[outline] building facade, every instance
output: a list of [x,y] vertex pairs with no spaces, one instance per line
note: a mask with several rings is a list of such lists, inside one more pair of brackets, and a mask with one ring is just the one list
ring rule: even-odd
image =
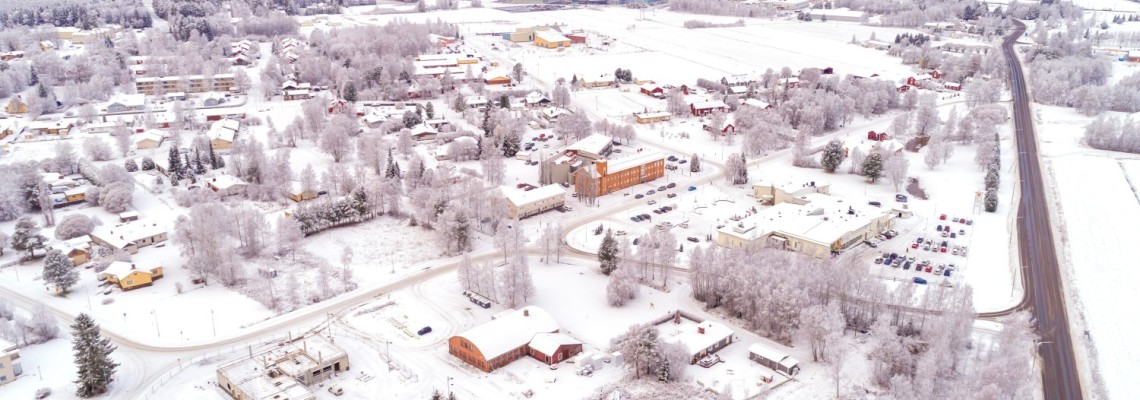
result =
[[202,93],[211,91],[224,92],[239,91],[235,84],[235,75],[231,73],[223,73],[210,76],[194,75],[188,76],[152,77],[138,77],[135,82],[136,92],[147,95],[156,95],[162,93],[180,92],[187,93]]
[[575,178],[575,185],[584,184],[594,184],[592,192],[600,196],[639,184],[655,180],[664,176],[665,170],[665,159],[662,154],[654,152],[648,152],[616,160],[601,160],[595,161],[593,171],[586,169],[580,169],[575,172],[576,175],[591,174],[591,176],[579,176]]
[[0,386],[10,383],[16,380],[18,376],[23,373],[20,358],[19,350],[16,345],[3,339],[0,339]]

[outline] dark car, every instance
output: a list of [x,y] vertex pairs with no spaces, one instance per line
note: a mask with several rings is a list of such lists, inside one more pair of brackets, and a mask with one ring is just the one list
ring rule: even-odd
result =
[[656,191],[654,190],[649,190],[647,193],[647,195],[652,195],[656,193]]
[[644,198],[644,195],[642,194],[637,194],[635,197],[635,199],[640,199]]
[[694,186],[690,186],[688,189],[688,191],[694,191],[698,189]]
[[903,264],[903,268],[904,270],[908,270],[911,268],[912,264],[912,262],[908,261]]
[[919,284],[927,284],[927,281],[924,279],[920,277],[915,277],[913,280],[914,283]]
[[907,196],[902,194],[896,194],[896,201],[901,202],[907,202],[908,200]]
[[661,192],[663,192],[667,190],[667,187],[665,186],[660,186],[657,190]]
[[688,161],[683,159],[677,162],[680,164],[683,164],[687,162]]
[[891,259],[890,258],[886,258],[884,259],[883,260],[883,265],[889,265],[891,263]]
[[426,326],[422,328],[416,333],[420,336],[422,336],[432,332],[432,328],[430,326]]
[[641,220],[640,216],[634,216],[630,218],[633,222],[640,222]]
[[691,242],[698,243],[699,241],[700,240],[695,237],[688,237],[687,240]]
[[675,156],[672,155],[667,158],[670,161],[676,161],[679,159]]
[[675,193],[669,193],[667,196],[667,198],[673,198],[677,196]]
[[676,187],[676,183],[669,183],[669,184],[665,186],[668,188],[672,188]]
[[881,203],[878,201],[869,201],[868,204],[872,206],[879,207],[881,206]]

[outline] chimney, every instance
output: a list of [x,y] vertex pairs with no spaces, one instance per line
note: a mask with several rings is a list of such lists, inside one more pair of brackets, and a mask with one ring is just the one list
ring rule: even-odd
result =
[[698,326],[698,333],[701,334],[705,334],[705,328],[702,326]]
[[529,317],[529,309],[525,309],[524,307],[523,313],[524,317]]

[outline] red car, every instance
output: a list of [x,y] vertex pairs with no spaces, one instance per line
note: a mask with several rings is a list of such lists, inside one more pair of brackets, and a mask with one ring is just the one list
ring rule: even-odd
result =
[[516,185],[516,188],[520,189],[524,188],[527,184],[525,183],[520,183]]
[[945,220],[947,219],[947,215],[945,214],[941,214],[939,219],[941,220]]
[[931,266],[927,266],[925,269],[925,272],[930,273],[932,271],[932,267]]
[[917,243],[913,243],[911,246],[912,249],[917,249],[919,246],[919,244]]
[[947,248],[945,247],[941,247],[941,253],[945,253],[947,252]]

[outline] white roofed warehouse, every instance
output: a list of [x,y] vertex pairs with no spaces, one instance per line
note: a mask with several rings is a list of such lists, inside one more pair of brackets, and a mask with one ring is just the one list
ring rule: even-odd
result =
[[565,189],[559,185],[555,184],[541,187],[529,191],[521,190],[508,190],[506,196],[508,203],[508,212],[511,219],[523,219],[564,205],[565,201]]
[[274,343],[259,349],[252,349],[249,356],[221,365],[216,372],[218,386],[236,400],[311,400],[316,398],[314,394],[307,386],[330,379],[335,374],[348,371],[350,367],[347,353],[322,335],[313,335],[308,337]]

